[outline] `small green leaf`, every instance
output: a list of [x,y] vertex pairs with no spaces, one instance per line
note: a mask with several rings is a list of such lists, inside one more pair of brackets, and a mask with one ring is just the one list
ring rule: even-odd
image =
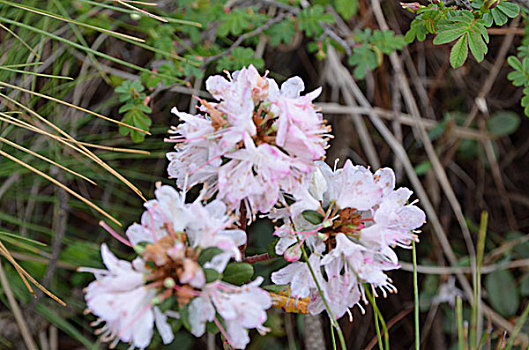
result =
[[486,290],[488,294],[488,299],[495,310],[505,317],[510,317],[515,315],[519,306],[519,297],[516,282],[509,270],[498,270],[489,274],[486,279]]
[[203,271],[205,276],[206,282],[206,283],[210,283],[219,279],[220,279],[221,275],[217,270],[208,268],[204,268]]
[[488,132],[493,135],[499,137],[503,136],[507,136],[513,133],[517,130],[519,126],[521,121],[519,115],[513,112],[507,111],[502,111],[494,114],[487,120],[486,125]]
[[358,1],[356,0],[334,0],[335,8],[338,13],[341,16],[346,20],[348,20],[353,16],[356,14],[358,7]]
[[307,220],[310,223],[314,225],[318,225],[321,224],[324,218],[322,214],[316,211],[312,210],[306,210],[302,212],[302,215],[306,221]]
[[198,258],[198,262],[200,266],[204,266],[204,264],[211,261],[215,256],[220,254],[224,252],[223,250],[217,247],[208,247],[210,248],[206,248],[201,251]]
[[457,68],[463,65],[467,58],[468,54],[468,46],[467,48],[468,38],[466,34],[459,39],[453,47],[450,53],[450,63],[453,68]]
[[249,281],[253,275],[254,271],[253,266],[247,263],[231,263],[227,265],[227,266],[223,274],[222,280],[229,283],[236,285],[241,285]]
[[431,162],[427,161],[424,161],[416,166],[414,169],[416,174],[419,176],[426,174],[432,167],[432,166]]
[[270,38],[270,45],[276,46],[282,43],[286,44],[290,44],[297,32],[295,26],[294,22],[289,18],[277,24],[272,26],[265,32]]
[[323,29],[320,22],[327,23],[334,23],[334,17],[330,14],[324,13],[324,8],[320,5],[315,5],[311,7],[306,7],[301,10],[297,16],[298,26],[299,30],[303,31],[308,37],[318,36],[323,33]]

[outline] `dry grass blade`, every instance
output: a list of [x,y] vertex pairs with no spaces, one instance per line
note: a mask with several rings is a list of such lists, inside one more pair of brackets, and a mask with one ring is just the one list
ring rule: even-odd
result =
[[69,193],[75,197],[91,207],[110,220],[120,226],[123,226],[120,222],[105,211],[84,197],[80,195],[66,186],[55,179],[39,170],[9,154],[1,150],[0,151],[0,155],[1,155],[13,161],[26,168],[49,181],[62,188]]
[[26,276],[34,285],[51,298],[63,306],[66,306],[67,304],[48,290],[38,282],[27,272],[17,263],[3,244],[4,243],[0,242],[0,253],[2,253],[10,262],[16,268]]
[[32,337],[28,327],[25,321],[20,308],[17,302],[9,285],[9,282],[3,268],[2,264],[0,262],[0,281],[9,303],[12,312],[26,346],[30,350],[36,350],[37,347]]
[[[117,152],[134,154],[149,155],[151,154],[151,152],[143,150],[134,149],[120,148],[110,146],[100,145],[85,142],[79,141],[78,142],[77,140],[73,143],[89,147],[94,148],[112,151]],[[66,141],[67,141],[67,139],[60,137],[56,137]]]
[[26,74],[33,75],[41,77],[57,79],[74,80],[74,79],[70,77],[53,75],[28,71],[10,68],[5,66],[0,66],[0,70],[5,70],[16,73]]
[[76,176],[77,176],[94,185],[97,186],[97,184],[92,180],[83,175],[72,170],[48,158],[30,150],[13,142],[2,137],[0,137],[0,141],[5,143],[34,156],[45,161],[58,167]]
[[[148,151],[134,149],[120,148],[89,143],[83,142],[62,137],[49,133],[34,126],[30,124],[12,117],[4,112],[0,112],[0,120],[25,129],[47,136],[84,155],[90,157],[89,153],[73,145],[74,144],[81,146],[85,146],[93,148],[108,150],[110,151],[134,154],[150,155],[151,153]],[[91,180],[87,180],[87,181],[91,182]],[[94,185],[98,185],[95,182]]]
[[131,9],[139,12],[145,15],[158,20],[165,23],[169,22],[167,20],[163,18],[150,13],[149,12],[134,6],[127,2],[125,2],[121,0],[113,0],[120,4]]
[[18,64],[7,65],[1,66],[4,68],[16,68],[27,67],[39,65],[43,64],[43,62],[36,62],[32,63]]
[[25,46],[32,54],[40,60],[40,55],[31,48],[23,39],[10,29],[1,23],[0,22],[0,27],[9,33]]
[[[141,198],[145,201],[147,201],[140,190],[124,177],[111,167],[103,161],[92,152],[88,150],[84,145],[78,145],[84,155],[98,164],[121,181],[131,189]],[[0,93],[0,96],[3,97],[15,105],[20,107],[26,111],[30,114],[34,116],[44,123],[48,125],[62,135],[75,144],[76,141],[73,137],[58,127],[54,124],[31,109],[25,106],[19,102],[5,95]]]
[[142,129],[136,127],[116,120],[105,116],[100,114],[78,106],[72,104],[53,97],[36,92],[13,85],[4,82],[0,82],[0,86],[1,85],[18,90],[24,92],[53,101],[78,110],[95,116],[105,120],[131,129],[142,133],[147,135],[151,135],[151,133]]
[[122,1],[127,3],[139,5],[146,6],[158,6],[158,3],[146,2],[142,1],[130,0],[122,0]]

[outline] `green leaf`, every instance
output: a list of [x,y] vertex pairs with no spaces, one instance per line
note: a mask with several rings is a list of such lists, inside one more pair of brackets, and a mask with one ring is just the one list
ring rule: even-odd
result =
[[433,42],[435,45],[439,45],[451,42],[457,39],[461,36],[466,32],[466,28],[464,27],[457,27],[459,28],[455,28],[448,30],[443,31],[438,33],[434,39]]
[[480,62],[484,59],[484,55],[487,49],[487,47],[485,43],[484,43],[482,39],[481,34],[475,31],[471,31],[468,35],[468,44],[471,51],[473,55],[476,59],[479,63]]
[[453,68],[457,68],[463,65],[467,58],[468,54],[468,48],[467,46],[468,38],[466,34],[459,39],[453,47],[450,53],[450,63]]
[[493,18],[495,23],[499,26],[501,26],[508,22],[508,17],[502,12],[500,10],[494,9],[491,12]]
[[206,282],[206,283],[210,283],[219,279],[220,279],[221,275],[217,270],[208,268],[204,268],[203,271],[205,276]]
[[487,120],[486,125],[488,132],[493,135],[499,137],[503,136],[507,136],[513,133],[517,130],[519,126],[521,121],[519,115],[513,112],[507,111],[502,111],[494,114]]
[[264,62],[262,58],[256,58],[254,49],[249,48],[237,47],[230,53],[232,54],[222,57],[217,63],[217,69],[220,71],[224,69],[231,70],[237,70],[249,65],[252,64],[258,69],[264,67]]
[[241,285],[249,281],[253,275],[254,271],[253,266],[247,263],[231,263],[227,265],[227,266],[223,274],[222,280],[229,283],[236,285]]
[[217,29],[217,35],[221,37],[225,37],[230,34],[237,36],[241,34],[245,30],[250,28],[252,24],[252,13],[247,11],[244,9],[235,9],[230,13],[224,14],[221,18],[221,23]]
[[340,16],[346,20],[348,20],[357,13],[358,7],[358,1],[356,0],[334,0],[334,5],[335,9],[340,15]]
[[510,2],[504,1],[502,1],[496,8],[510,18],[514,18],[519,14],[520,10],[519,6],[516,4]]
[[515,315],[519,306],[519,297],[516,282],[509,270],[498,270],[489,274],[486,279],[486,290],[488,294],[488,299],[495,310],[505,317],[510,317]]
[[307,220],[310,223],[314,225],[318,225],[321,224],[324,218],[322,214],[316,211],[312,210],[306,210],[302,212],[302,215],[306,221]]
[[204,264],[211,261],[215,256],[220,254],[224,252],[223,250],[217,247],[208,247],[210,248],[206,248],[201,251],[198,258],[198,262],[200,266],[204,266]]
[[309,37],[322,35],[323,31],[320,22],[327,23],[334,23],[334,17],[330,14],[324,13],[324,8],[320,5],[315,5],[311,7],[306,7],[302,9],[299,13],[297,17],[298,25],[299,30],[303,31]]
[[529,85],[529,70],[525,68],[529,65],[529,58],[525,57],[521,62],[516,56],[510,56],[507,60],[509,64],[515,71],[511,72],[506,77],[513,82],[511,83],[515,86],[525,86]]
[[419,176],[426,174],[432,167],[432,166],[431,162],[427,161],[424,161],[416,166],[414,169],[416,174]]
[[290,44],[297,32],[296,31],[294,22],[289,18],[284,20],[277,24],[272,26],[265,32],[270,38],[270,45],[276,46],[282,43],[286,44]]

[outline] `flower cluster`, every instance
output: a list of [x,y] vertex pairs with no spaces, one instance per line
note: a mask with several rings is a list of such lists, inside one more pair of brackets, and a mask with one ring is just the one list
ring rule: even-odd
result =
[[[317,313],[325,311],[332,317],[340,318],[364,298],[368,287],[385,295],[396,290],[386,272],[400,267],[394,247],[409,248],[425,220],[424,212],[408,200],[413,193],[406,188],[395,188],[395,176],[390,168],[374,171],[347,161],[342,169],[332,169],[323,162],[330,130],[312,102],[320,93],[320,88],[303,96],[304,84],[299,77],[290,78],[279,87],[274,80],[260,75],[252,65],[234,73],[226,79],[220,76],[213,76],[206,80],[206,88],[217,102],[200,101],[199,114],[192,115],[172,109],[180,120],[168,141],[176,143],[176,151],[166,154],[170,161],[168,172],[183,193],[170,186],[159,186],[155,192],[156,199],[147,201],[141,221],[130,226],[126,232],[127,240],[107,228],[117,238],[134,249],[138,256],[131,263],[117,259],[103,243],[101,250],[106,270],[86,268],[81,270],[93,273],[97,279],[86,288],[87,309],[99,319],[94,324],[105,323],[98,331],[104,340],[116,345],[120,340],[138,348],[146,348],[151,342],[155,325],[164,343],[171,342],[177,329],[182,325],[198,338],[207,330],[218,329],[233,348],[245,348],[249,341],[248,330],[255,329],[260,333],[266,332],[267,309],[274,305],[289,311]],[[286,259],[286,266],[270,275],[274,286],[260,288],[262,277],[251,280],[254,268],[243,260],[247,241],[246,226],[258,213],[280,224],[273,233],[277,236],[275,252]],[[185,191],[196,186],[200,191],[198,199],[186,203]],[[297,310],[288,305],[292,297],[304,306]]]
[[92,272],[97,278],[86,288],[86,300],[89,311],[99,318],[95,323],[106,322],[97,332],[102,334],[102,340],[115,345],[121,340],[141,349],[146,348],[151,342],[155,324],[164,343],[170,343],[175,338],[171,327],[177,324],[189,325],[191,333],[198,337],[202,335],[208,322],[215,324],[234,348],[244,348],[249,341],[248,330],[254,328],[265,333],[266,310],[271,306],[271,297],[259,287],[262,281],[261,277],[247,284],[235,285],[220,280],[228,278],[227,270],[237,271],[238,263],[233,263],[231,270],[227,265],[230,259],[241,260],[241,252],[236,248],[246,242],[246,233],[233,226],[234,218],[227,214],[225,203],[215,200],[203,206],[200,198],[193,202],[186,204],[183,196],[170,186],[162,186],[155,191],[156,199],[145,203],[146,210],[142,216],[140,224],[134,224],[126,231],[130,244],[138,254],[132,263],[117,259],[104,243],[101,248],[102,257],[107,270],[82,268],[81,271]]
[[234,73],[228,80],[220,76],[213,76],[207,79],[206,88],[218,102],[201,101],[200,110],[202,114],[192,115],[172,109],[183,123],[172,129],[171,141],[176,143],[176,151],[166,154],[170,162],[167,173],[175,179],[179,188],[207,183],[210,194],[228,204],[231,209],[238,210],[243,203],[250,219],[258,212],[265,213],[269,211],[279,202],[284,202],[284,193],[295,193],[306,175],[314,171],[314,160],[322,160],[325,155],[326,141],[329,130],[325,125],[321,114],[317,112],[312,102],[321,93],[320,88],[304,96],[299,95],[304,89],[303,81],[298,77],[289,79],[279,87],[274,80],[259,75],[255,67],[251,66]]
[[[286,216],[285,224],[276,230],[275,234],[279,239],[275,248],[276,252],[292,263],[272,274],[272,281],[277,284],[290,286],[291,295],[296,298],[309,298],[308,311],[314,314],[324,311],[325,306],[321,298],[321,292],[329,304],[331,314],[338,318],[342,316],[352,307],[364,298],[364,285],[371,285],[376,294],[376,287],[384,293],[396,291],[385,271],[399,268],[397,256],[392,248],[396,246],[407,248],[417,237],[414,232],[425,222],[425,213],[412,203],[407,204],[412,192],[406,188],[395,189],[395,179],[393,171],[388,168],[380,169],[373,174],[370,170],[347,161],[342,169],[332,170],[327,164],[319,162],[316,170],[307,182],[304,194],[289,208],[281,213]],[[310,257],[307,262],[299,261],[304,245],[309,251]]]

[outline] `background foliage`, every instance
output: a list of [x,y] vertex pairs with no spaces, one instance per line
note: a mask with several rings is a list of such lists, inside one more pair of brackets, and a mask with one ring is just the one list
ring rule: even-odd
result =
[[[529,329],[522,316],[529,295],[528,174],[526,155],[529,149],[529,101],[529,43],[526,0],[508,1],[476,0],[402,4],[372,0],[260,0],[196,0],[145,2],[123,1],[0,1],[0,198],[0,236],[3,274],[0,319],[0,346],[17,349],[26,345],[15,318],[18,311],[8,296],[11,289],[33,339],[42,348],[100,347],[83,309],[82,289],[93,277],[74,271],[79,266],[100,267],[99,244],[111,238],[98,225],[99,220],[114,218],[126,226],[139,218],[144,197],[152,197],[155,182],[166,177],[165,153],[172,147],[162,141],[174,119],[169,112],[172,106],[195,113],[196,97],[208,97],[202,88],[206,76],[252,64],[278,80],[294,75],[302,76],[308,89],[324,86],[320,105],[335,131],[328,162],[350,158],[356,163],[374,167],[394,166],[402,185],[413,187],[429,217],[418,246],[422,344],[428,350],[458,347],[458,320],[454,307],[457,295],[463,298],[460,320],[476,320],[493,347],[508,341],[527,347]],[[323,329],[315,319],[274,310],[269,314],[270,335],[254,338],[250,349],[318,348],[323,340],[330,347],[329,322],[322,317]],[[400,293],[378,302],[389,328],[392,348],[399,349],[414,345],[412,267],[404,262],[402,270],[391,274]],[[372,310],[354,310],[354,322],[340,320],[350,349],[374,348],[376,341]],[[32,297],[9,257],[16,259],[25,270],[69,305],[62,307],[36,290],[37,299]],[[271,224],[258,221],[250,227],[251,254],[263,253],[270,242]],[[196,339],[181,331],[171,348],[215,348],[214,338]],[[258,273],[268,273],[280,267],[279,260],[254,265]],[[472,319],[471,299],[476,296],[483,301],[479,318]],[[487,229],[479,231],[481,211],[490,213]],[[482,289],[471,273],[478,265],[483,275]],[[481,258],[474,248],[480,240],[484,243]],[[400,258],[411,263],[411,255],[405,250]],[[159,348],[159,338],[151,348]],[[118,241],[111,244],[119,251]]]

